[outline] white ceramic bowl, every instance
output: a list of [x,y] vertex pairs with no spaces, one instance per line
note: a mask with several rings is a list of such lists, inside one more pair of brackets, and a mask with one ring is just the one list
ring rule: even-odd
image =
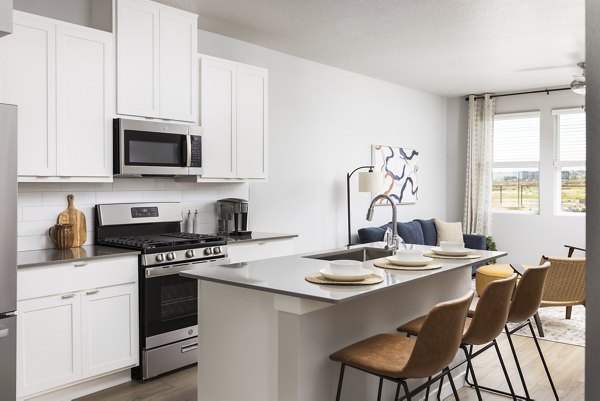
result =
[[441,241],[440,244],[440,248],[445,251],[459,251],[464,249],[464,242],[458,241]]
[[363,264],[362,262],[353,260],[337,260],[333,261],[330,261],[330,269],[333,274],[340,275],[356,275],[361,273]]
[[413,261],[420,260],[423,258],[423,251],[418,249],[399,249],[398,251],[397,249],[395,255],[397,260]]

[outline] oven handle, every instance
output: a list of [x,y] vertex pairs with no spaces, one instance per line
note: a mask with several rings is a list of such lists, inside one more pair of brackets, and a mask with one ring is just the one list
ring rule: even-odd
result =
[[228,258],[222,258],[218,259],[213,259],[205,261],[199,261],[183,264],[162,266],[158,267],[146,268],[145,271],[145,279],[164,276],[169,275],[174,275],[178,274],[183,271],[188,270],[195,267],[207,267],[214,266],[222,264],[228,264],[231,260]]
[[184,353],[198,349],[198,343],[194,343],[194,344],[186,346],[181,347],[181,353]]

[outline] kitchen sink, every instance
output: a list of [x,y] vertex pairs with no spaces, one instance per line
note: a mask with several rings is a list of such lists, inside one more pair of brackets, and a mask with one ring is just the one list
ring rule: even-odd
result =
[[326,253],[317,254],[304,256],[304,257],[309,258],[329,261],[338,260],[353,260],[362,262],[393,255],[393,251],[392,251],[379,248],[367,247],[350,249]]

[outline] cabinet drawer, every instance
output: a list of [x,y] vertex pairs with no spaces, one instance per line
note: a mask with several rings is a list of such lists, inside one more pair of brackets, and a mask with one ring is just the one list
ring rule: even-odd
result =
[[295,238],[289,238],[287,239],[273,240],[260,242],[256,242],[237,244],[229,244],[228,249],[229,257],[232,263],[236,263],[277,257],[291,255],[295,253]]
[[97,260],[90,260],[48,265],[37,267],[26,268],[18,270],[17,300],[22,300],[63,293],[80,291],[86,289],[103,287],[133,282],[137,282],[137,256],[131,255]]

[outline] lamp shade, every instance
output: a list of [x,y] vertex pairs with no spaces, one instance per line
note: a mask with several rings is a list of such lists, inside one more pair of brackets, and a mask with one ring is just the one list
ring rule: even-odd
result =
[[383,191],[384,173],[380,172],[359,172],[359,192],[369,192],[377,194],[382,193]]

